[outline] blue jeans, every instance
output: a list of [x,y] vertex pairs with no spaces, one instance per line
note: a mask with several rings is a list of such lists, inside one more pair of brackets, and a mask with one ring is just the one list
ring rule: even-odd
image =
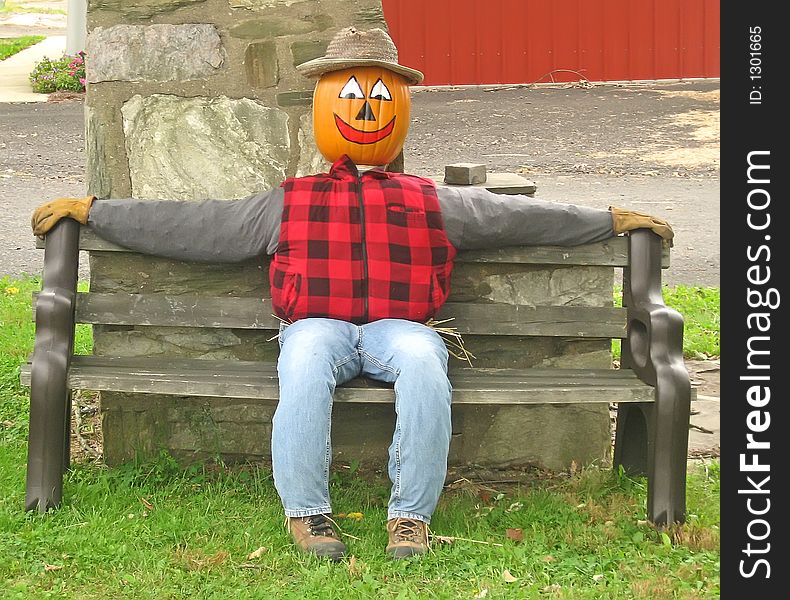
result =
[[332,450],[330,436],[333,395],[336,386],[361,375],[377,380],[394,383],[396,424],[389,452],[388,472],[392,485],[387,519],[402,517],[429,522],[444,484],[451,433],[451,386],[447,377],[448,352],[442,339],[435,331],[419,323],[396,319],[384,319],[360,326],[334,319],[309,318],[281,327],[279,340],[281,349],[278,365],[280,399],[273,419],[272,452],[274,483],[288,517],[300,517],[331,512],[328,484]]

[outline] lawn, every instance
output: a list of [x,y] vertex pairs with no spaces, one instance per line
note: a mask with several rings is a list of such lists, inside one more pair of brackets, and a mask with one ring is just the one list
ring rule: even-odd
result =
[[9,0],[2,6],[0,6],[0,13],[26,13],[49,14],[66,14],[66,11],[62,9],[52,8],[48,8],[40,6],[30,6],[31,3],[27,2],[14,2]]
[[21,36],[23,37],[11,38],[0,38],[0,60],[3,60],[39,42],[45,39],[45,36]]
[[[720,289],[716,287],[681,286],[664,287],[663,292],[664,300],[667,305],[679,311],[684,318],[684,335],[683,346],[684,356],[689,359],[703,360],[720,356]],[[616,306],[622,306],[622,288],[618,287],[615,291],[614,302]],[[620,357],[620,341],[616,339],[613,343],[613,354],[616,359]]]
[[[553,474],[528,469],[518,483],[458,480],[446,489],[431,525],[435,537],[432,552],[421,559],[395,562],[384,558],[387,481],[378,473],[355,463],[338,465],[332,476],[331,490],[339,522],[352,556],[335,565],[299,554],[291,546],[283,526],[283,516],[267,465],[178,464],[166,454],[146,464],[131,464],[109,470],[96,461],[83,460],[67,474],[63,507],[47,516],[23,513],[28,394],[18,383],[19,365],[31,351],[30,293],[39,287],[38,280],[0,278],[0,598],[351,598],[505,598],[658,599],[719,597],[719,461],[696,462],[689,473],[688,523],[661,531],[645,521],[645,483],[599,465]],[[81,353],[90,351],[90,330],[81,327],[76,342]]]

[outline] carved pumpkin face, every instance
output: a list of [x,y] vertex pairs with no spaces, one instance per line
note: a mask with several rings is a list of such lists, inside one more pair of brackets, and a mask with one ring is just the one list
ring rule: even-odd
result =
[[401,151],[408,130],[410,117],[410,99],[408,82],[404,77],[385,68],[374,66],[363,66],[328,72],[322,75],[316,84],[313,100],[313,121],[316,144],[323,156],[332,163],[345,153],[358,165],[383,166],[393,161]]

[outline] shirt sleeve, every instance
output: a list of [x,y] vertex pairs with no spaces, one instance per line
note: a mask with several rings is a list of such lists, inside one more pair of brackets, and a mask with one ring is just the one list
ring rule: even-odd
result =
[[520,245],[545,245],[574,246],[603,240],[614,236],[612,216],[608,210],[540,200],[523,195],[495,194],[481,187],[457,187],[437,186],[437,193],[449,241],[458,249],[478,249]]
[[277,251],[284,194],[280,187],[236,200],[174,201],[165,200],[97,199],[91,207],[88,224],[98,235],[109,241],[138,252],[181,260],[205,262],[238,262]]

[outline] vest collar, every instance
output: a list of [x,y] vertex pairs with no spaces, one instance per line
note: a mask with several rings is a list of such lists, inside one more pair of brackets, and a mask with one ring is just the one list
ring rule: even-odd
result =
[[[329,175],[336,179],[346,179],[351,178],[356,179],[360,176],[358,167],[345,153],[335,161],[330,170]],[[386,172],[383,167],[376,167],[363,172],[363,174],[377,179],[388,179],[391,174]]]

